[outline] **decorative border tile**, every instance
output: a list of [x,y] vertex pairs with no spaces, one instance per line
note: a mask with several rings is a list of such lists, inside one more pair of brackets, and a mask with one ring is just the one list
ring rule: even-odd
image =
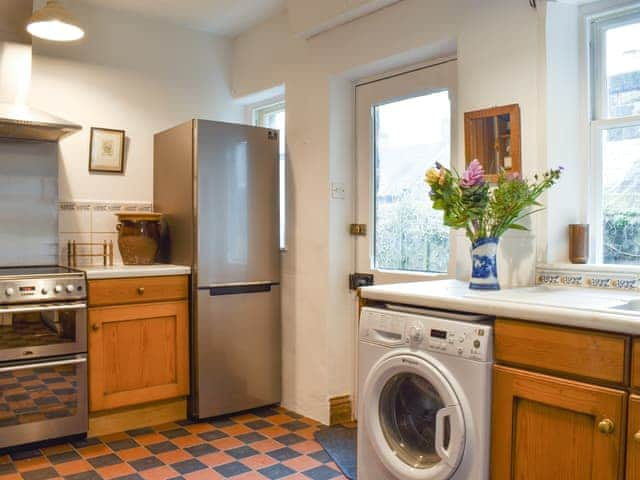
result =
[[72,211],[102,211],[117,212],[121,211],[132,212],[148,212],[153,211],[153,204],[150,202],[105,202],[83,201],[60,201],[58,205],[59,210]]
[[536,284],[545,285],[557,285],[605,289],[613,289],[629,291],[640,291],[640,273],[606,272],[601,271],[573,270],[570,267],[566,268],[555,268],[537,267],[536,272]]

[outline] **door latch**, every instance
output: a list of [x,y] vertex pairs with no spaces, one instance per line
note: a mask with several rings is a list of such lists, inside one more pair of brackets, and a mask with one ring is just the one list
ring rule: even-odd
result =
[[365,224],[350,224],[350,231],[351,235],[358,236],[366,236],[367,232],[367,225]]
[[355,290],[361,287],[374,285],[374,278],[373,274],[357,273],[353,273],[349,275],[349,284],[351,290]]

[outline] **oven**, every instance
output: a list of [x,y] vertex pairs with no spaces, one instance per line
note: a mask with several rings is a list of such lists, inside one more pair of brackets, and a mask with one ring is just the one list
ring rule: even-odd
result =
[[87,371],[87,358],[85,354],[38,361],[3,363],[0,367],[0,448],[4,448],[61,437],[83,434],[88,430]]
[[88,429],[87,330],[86,281],[84,273],[58,266],[0,267],[0,449],[85,434]]
[[70,302],[72,303],[0,306],[0,362],[13,361],[82,353],[87,351],[87,310],[86,302]]

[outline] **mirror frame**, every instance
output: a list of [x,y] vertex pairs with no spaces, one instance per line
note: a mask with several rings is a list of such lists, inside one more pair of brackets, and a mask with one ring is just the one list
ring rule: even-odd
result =
[[[522,174],[521,163],[521,127],[520,108],[518,104],[511,104],[509,105],[501,106],[478,110],[464,113],[465,145],[465,169],[471,162],[471,147],[472,121],[476,119],[494,117],[500,115],[509,114],[510,118],[511,138],[511,146],[512,168],[507,172]],[[486,174],[485,177],[489,182],[493,183],[497,182],[498,174]]]

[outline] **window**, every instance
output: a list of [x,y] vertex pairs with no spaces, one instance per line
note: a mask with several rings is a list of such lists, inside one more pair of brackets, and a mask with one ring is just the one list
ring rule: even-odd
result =
[[442,213],[432,209],[427,187],[424,182],[424,172],[436,162],[450,167],[450,135],[451,125],[449,91],[443,91],[373,106],[374,131],[374,220],[375,224],[374,247],[375,269],[442,273],[448,271],[449,253],[449,229],[443,225]]
[[286,154],[285,131],[285,102],[279,102],[253,109],[253,121],[254,125],[279,130],[279,197],[280,219],[280,249],[286,249]]
[[593,232],[596,262],[610,264],[640,264],[640,11],[636,11],[599,18],[593,21],[591,42],[592,60],[591,92],[592,96],[591,136],[593,209],[591,221]]

